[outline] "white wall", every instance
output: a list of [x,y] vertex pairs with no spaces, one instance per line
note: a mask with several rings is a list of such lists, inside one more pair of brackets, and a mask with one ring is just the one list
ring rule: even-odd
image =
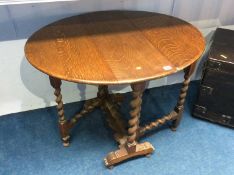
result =
[[[0,94],[1,98],[0,105],[0,115],[40,108],[48,106],[54,105],[53,91],[49,84],[48,77],[35,69],[28,63],[24,57],[24,45],[27,39],[30,35],[41,27],[53,21],[69,16],[90,11],[106,10],[111,9],[125,9],[153,11],[173,15],[191,22],[197,26],[209,40],[211,32],[215,29],[211,27],[234,25],[234,12],[232,8],[234,4],[233,0],[148,0],[81,0],[76,2],[61,2],[37,4],[26,4],[18,5],[0,6],[0,80],[1,84],[0,89]],[[96,86],[77,85],[73,83],[63,82],[63,92],[64,102],[67,103],[94,97],[96,94]],[[149,87],[159,86],[181,82],[183,77],[180,73],[169,77],[150,82]],[[129,87],[123,86],[117,87],[110,87],[114,90],[123,92],[130,91]],[[201,63],[196,74],[195,79],[199,78],[201,70]]]

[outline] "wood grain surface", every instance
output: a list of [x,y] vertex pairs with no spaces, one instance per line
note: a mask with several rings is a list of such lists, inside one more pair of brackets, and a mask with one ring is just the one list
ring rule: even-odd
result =
[[105,11],[101,12],[96,12],[70,17],[53,23],[41,29],[32,35],[28,40],[25,46],[25,51],[26,57],[32,65],[41,71],[51,76],[61,79],[74,82],[92,84],[122,84],[139,82],[163,77],[181,70],[195,62],[200,57],[204,50],[205,46],[204,39],[199,31],[189,23],[174,17],[156,13],[136,11]]

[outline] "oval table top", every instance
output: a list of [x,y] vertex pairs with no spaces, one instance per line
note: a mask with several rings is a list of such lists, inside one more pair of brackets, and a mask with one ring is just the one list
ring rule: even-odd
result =
[[84,14],[63,19],[48,25],[44,27],[32,35],[28,40],[25,47],[25,53],[28,60],[34,67],[51,76],[64,80],[81,83],[94,84],[120,84],[140,82],[163,77],[181,70],[195,62],[200,57],[204,50],[205,46],[205,42],[200,32],[192,25],[184,21],[174,17],[156,13],[137,11],[103,11],[101,12],[95,12]]

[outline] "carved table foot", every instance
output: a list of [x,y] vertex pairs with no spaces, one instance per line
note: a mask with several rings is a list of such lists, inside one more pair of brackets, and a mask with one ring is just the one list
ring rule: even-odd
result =
[[154,149],[154,147],[148,142],[144,142],[144,143],[137,144],[139,143],[134,143],[131,145],[127,144],[125,145],[121,145],[119,150],[112,152],[110,152],[104,160],[105,165],[108,167],[110,167],[114,165],[124,161],[131,158],[141,156],[146,156],[153,153]]

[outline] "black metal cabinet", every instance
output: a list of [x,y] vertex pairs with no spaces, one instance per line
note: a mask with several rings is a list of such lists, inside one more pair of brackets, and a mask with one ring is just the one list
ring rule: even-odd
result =
[[234,127],[234,31],[225,29],[220,29],[220,28],[216,30],[211,48],[209,53],[208,58],[204,66],[203,72],[198,99],[194,107],[193,114],[196,117],[202,118],[225,125],[229,126]]

